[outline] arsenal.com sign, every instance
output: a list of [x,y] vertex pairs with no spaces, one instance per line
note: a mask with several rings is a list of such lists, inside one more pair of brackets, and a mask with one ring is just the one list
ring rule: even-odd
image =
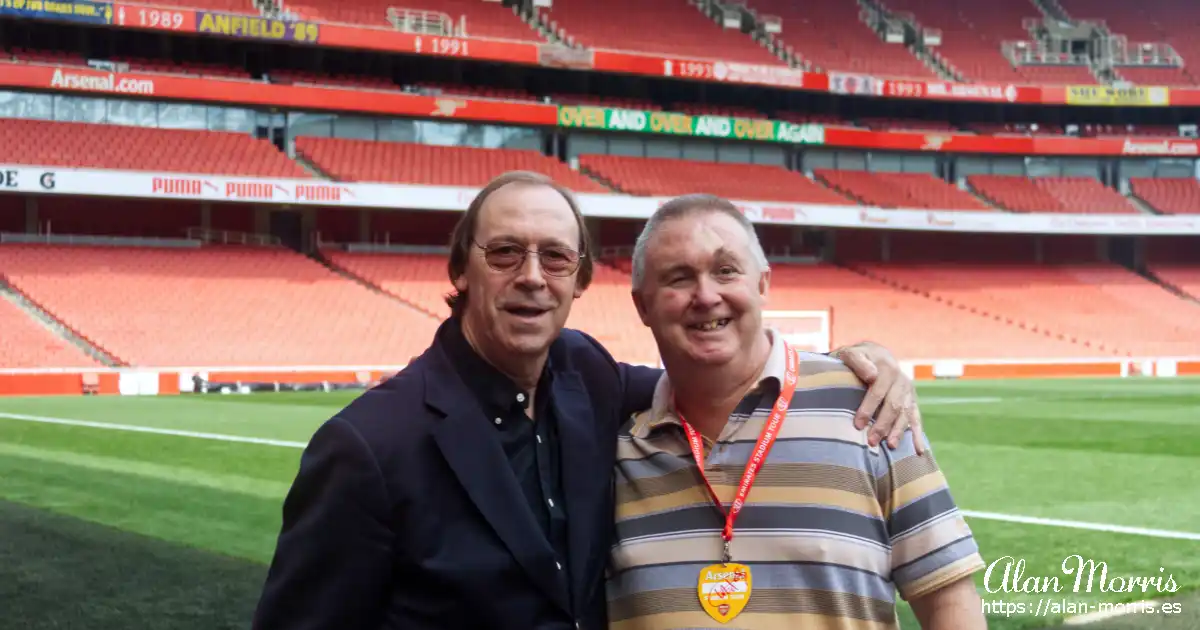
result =
[[[358,208],[463,211],[478,192],[478,188],[394,184],[335,183],[318,180],[249,178],[206,175],[0,165],[0,193],[37,195],[42,194],[253,203]],[[1200,216],[1017,214],[994,212],[887,209],[732,200],[752,222],[768,224],[923,231],[1051,234],[1200,234]],[[638,219],[647,219],[667,198],[603,194],[579,194],[579,201],[586,216]],[[1138,151],[1140,143],[1134,142],[1128,150]]]

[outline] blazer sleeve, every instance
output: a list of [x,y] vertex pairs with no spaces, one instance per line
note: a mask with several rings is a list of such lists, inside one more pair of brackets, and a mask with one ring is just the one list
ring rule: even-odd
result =
[[664,370],[658,368],[618,363],[623,393],[621,407],[621,414],[619,424],[623,424],[632,414],[640,412],[650,408],[652,404],[654,391]]
[[335,416],[317,430],[302,456],[299,472],[284,502],[282,526],[274,556],[252,626],[254,630],[335,630],[379,627],[383,617],[391,582],[392,550],[395,534],[389,522],[390,503],[382,472],[362,436],[351,424]]

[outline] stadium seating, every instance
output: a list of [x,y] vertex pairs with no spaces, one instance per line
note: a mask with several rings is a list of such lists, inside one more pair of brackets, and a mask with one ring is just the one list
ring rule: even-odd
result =
[[144,366],[402,365],[427,346],[438,320],[339,276],[315,261],[283,248],[206,247],[197,249],[96,247],[37,245],[0,245],[0,268],[8,282],[94,344],[126,362]]
[[782,31],[778,36],[784,44],[791,47],[800,57],[820,70],[872,74],[877,76],[928,79],[939,79],[938,75],[927,67],[901,44],[887,44],[858,17],[863,8],[853,0],[823,0],[801,3],[790,0],[751,0],[748,6],[762,14],[778,16],[782,21]]
[[309,174],[279,151],[268,141],[242,133],[150,128],[129,126],[13,119],[0,126],[0,161],[12,164],[108,169],[179,172],[270,177],[309,178]]
[[923,27],[942,29],[942,43],[936,47],[936,54],[945,60],[969,81],[1010,83],[1028,81],[1027,77],[1016,69],[1002,53],[1001,42],[1008,40],[1029,40],[1031,36],[1022,26],[1023,18],[1042,17],[1032,2],[980,2],[976,0],[885,0],[881,4],[894,11],[911,12]]
[[783,61],[748,36],[735,29],[724,29],[701,13],[696,7],[681,0],[607,0],[603,2],[592,2],[588,0],[557,0],[551,9],[543,9],[548,20],[555,22],[580,44],[594,48],[647,52],[696,58],[713,59],[768,65],[784,65]]
[[1024,65],[1017,68],[1017,72],[1021,75],[1026,83],[1040,85],[1048,85],[1097,84],[1097,80],[1088,67],[1080,65]]
[[1125,355],[1200,355],[1200,304],[1186,301],[1128,270],[1114,265],[1010,265],[976,266],[968,264],[942,265],[890,265],[862,265],[871,273],[950,304],[1031,329],[1035,328],[1083,345]]
[[852,201],[822,186],[799,173],[775,166],[746,164],[704,162],[664,158],[642,158],[606,155],[580,155],[579,160],[581,169],[629,194],[644,196],[672,196],[697,192],[705,192],[736,200],[757,201],[776,201],[838,205],[856,205]]
[[1166,214],[1200,214],[1200,182],[1193,178],[1130,178],[1132,194],[1142,200],[1155,209]]
[[[1172,76],[1182,84],[1200,85],[1200,73],[1194,64],[1200,59],[1200,43],[1194,35],[1200,26],[1200,6],[1193,2],[1174,0],[1140,0],[1136,3],[1123,0],[1060,0],[1061,5],[1071,18],[1079,20],[1103,20],[1113,33],[1127,36],[1129,44],[1138,44],[1146,42],[1165,42],[1171,45],[1184,61],[1184,68],[1173,73],[1153,71],[1142,79]],[[1131,80],[1138,81],[1128,76],[1128,68],[1121,67],[1117,71]],[[1155,83],[1161,85],[1177,85],[1175,81]],[[1183,83],[1182,77],[1187,78],[1187,83]]]
[[293,70],[272,70],[267,74],[272,82],[288,84],[309,84],[322,86],[385,90],[400,90],[400,86],[390,79],[382,77],[356,74],[352,75],[342,74],[335,75]]
[[177,0],[176,2],[166,3],[166,6],[182,6],[199,9],[213,11],[231,13],[260,15],[260,11],[254,7],[252,0]]
[[81,350],[52,332],[12,302],[0,295],[0,329],[3,333],[0,337],[0,369],[43,368],[99,367],[100,363],[85,354]]
[[554,159],[532,150],[488,149],[327,138],[297,137],[296,151],[326,173],[339,181],[390,182],[450,186],[482,186],[499,174],[511,170],[528,170],[546,174],[577,192],[604,193],[612,192]]
[[888,208],[906,208],[952,210],[992,210],[982,201],[973,195],[929,174],[845,171],[826,169],[816,169],[814,175],[835,190],[861,201],[866,205]]
[[1196,86],[1196,81],[1186,73],[1184,68],[1170,67],[1152,67],[1122,66],[1115,69],[1120,79],[1136,84],[1175,87],[1192,87]]
[[[657,365],[658,359],[653,337],[639,320],[630,298],[630,276],[616,269],[598,264],[595,268],[592,285],[574,305],[567,325],[587,332],[604,344],[614,355],[624,361]],[[443,299],[450,287],[447,278],[447,257],[442,255],[351,253],[328,250],[322,254],[337,266],[439,318],[448,317],[450,312]]]
[[1099,356],[1112,354],[1032,331],[953,307],[945,303],[892,287],[845,268],[826,264],[811,266],[776,264],[772,266],[771,292],[767,308],[773,310],[800,310],[833,309],[833,347],[866,339],[876,341],[891,349],[901,359],[1034,358],[1072,356]]
[[1200,265],[1190,265],[1180,264],[1161,263],[1149,265],[1149,271],[1162,281],[1196,299],[1200,301]]
[[386,28],[395,28],[388,20],[388,10],[392,8],[431,12],[442,15],[452,23],[457,33],[466,36],[540,42],[544,41],[531,26],[524,22],[508,8],[498,3],[483,2],[476,0],[299,0],[285,3],[288,9],[307,19],[365,25]]
[[1043,177],[1029,178],[1018,176],[988,175],[972,175],[967,178],[969,185],[980,195],[1003,208],[1019,212],[1043,212],[1109,214],[1127,214],[1140,212],[1124,196],[1091,177]]

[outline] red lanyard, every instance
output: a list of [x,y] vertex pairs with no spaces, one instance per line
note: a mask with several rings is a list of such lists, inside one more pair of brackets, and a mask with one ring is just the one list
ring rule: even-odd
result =
[[687,435],[689,444],[703,481],[717,509],[726,515],[722,537],[724,541],[724,560],[727,564],[731,560],[729,549],[733,536],[735,519],[741,510],[758,473],[762,466],[781,428],[782,422],[789,408],[797,379],[797,358],[786,342],[781,341],[787,358],[787,366],[780,394],[762,431],[745,469],[735,497],[727,513],[705,473],[702,437],[679,413],[680,421]]

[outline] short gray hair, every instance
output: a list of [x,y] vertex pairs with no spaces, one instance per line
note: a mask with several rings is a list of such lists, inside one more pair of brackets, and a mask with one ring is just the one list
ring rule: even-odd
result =
[[635,244],[632,261],[632,288],[636,290],[640,289],[645,278],[645,268],[646,248],[649,241],[662,224],[670,220],[701,212],[710,212],[724,214],[734,218],[745,230],[750,244],[751,254],[762,272],[770,268],[763,248],[753,225],[737,207],[728,200],[714,195],[698,193],[680,196],[669,201],[660,207],[646,223]]

